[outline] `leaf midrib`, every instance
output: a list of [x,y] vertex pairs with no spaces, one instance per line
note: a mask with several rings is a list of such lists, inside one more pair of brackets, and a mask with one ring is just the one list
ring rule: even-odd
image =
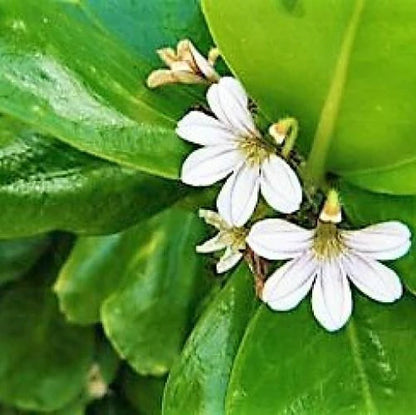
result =
[[335,129],[340,107],[344,93],[351,56],[357,32],[361,21],[361,17],[365,4],[366,0],[356,0],[350,19],[344,34],[339,54],[336,62],[333,76],[321,112],[305,171],[305,177],[311,187],[315,188],[322,184],[325,174],[326,160]]
[[351,319],[347,328],[346,331],[351,347],[351,352],[354,364],[356,366],[361,386],[362,395],[367,415],[373,415],[378,413],[376,406],[372,397],[369,379],[364,366],[364,363],[361,352],[356,328],[355,323],[353,319]]

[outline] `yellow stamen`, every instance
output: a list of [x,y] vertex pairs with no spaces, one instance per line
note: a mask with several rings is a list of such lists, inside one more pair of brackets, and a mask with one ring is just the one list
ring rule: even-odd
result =
[[333,258],[339,255],[347,249],[338,230],[336,225],[333,223],[329,223],[319,222],[316,230],[313,245],[313,250],[315,254],[318,259],[323,260]]
[[257,166],[259,165],[272,154],[275,153],[274,147],[262,139],[255,136],[250,136],[252,137],[247,137],[241,140],[239,144],[239,148],[244,155],[247,163],[252,166]]

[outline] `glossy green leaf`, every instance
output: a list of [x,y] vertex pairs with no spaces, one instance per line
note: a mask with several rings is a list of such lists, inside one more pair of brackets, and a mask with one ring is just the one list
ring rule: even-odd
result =
[[230,373],[234,358],[248,322],[255,308],[256,302],[253,287],[253,278],[246,266],[242,264],[234,273],[230,280],[221,292],[207,309],[200,319],[184,347],[181,357],[172,369],[165,390],[163,405],[163,415],[197,414],[202,415],[220,415],[224,413],[224,402]]
[[[159,214],[159,215],[126,231],[112,235],[100,237],[87,237],[78,239],[67,261],[61,270],[54,289],[58,296],[61,309],[69,320],[79,324],[90,324],[100,321],[100,310],[102,303],[127,279],[131,277],[133,284],[138,275],[159,271],[145,268],[151,267],[150,263],[146,266],[147,260],[157,264],[159,256],[152,258],[156,251],[161,255],[166,252],[178,242],[182,243],[186,253],[191,253],[192,260],[196,268],[190,268],[186,273],[191,284],[193,278],[198,278],[202,293],[207,282],[201,274],[196,276],[197,270],[201,271],[201,261],[197,261],[193,252],[194,246],[202,237],[200,230],[201,226],[193,218],[190,224],[189,233],[182,242],[180,238],[183,230],[181,220],[189,220],[194,216],[178,210]],[[161,274],[152,282],[156,285],[165,280],[166,263],[161,264]],[[137,280],[137,284],[146,283],[147,279],[152,278],[150,274]],[[176,265],[172,262],[171,266],[173,274]],[[165,232],[172,232],[168,240]],[[178,282],[172,277],[172,281]]]
[[54,276],[58,262],[54,255],[48,254],[25,279],[9,286],[0,293],[0,330],[1,334],[0,351],[0,401],[27,410],[51,411],[60,409],[71,402],[83,391],[87,374],[93,359],[93,339],[91,330],[71,326],[67,324],[58,309],[55,297],[50,290],[49,283]]
[[416,293],[416,250],[414,244],[414,235],[416,235],[416,196],[396,196],[377,194],[361,190],[346,183],[340,182],[340,189],[344,209],[350,222],[355,226],[360,227],[379,222],[391,220],[399,220],[406,224],[410,229],[413,236],[412,239],[413,244],[408,254],[402,258],[393,262],[392,265],[397,271],[408,288],[414,293]]
[[353,316],[347,326],[339,332],[331,334],[322,329],[313,319],[309,301],[304,301],[301,306],[291,312],[276,313],[263,306],[250,323],[234,364],[227,399],[227,415],[332,414],[357,414],[404,415],[416,405],[416,395],[412,392],[416,379],[416,372],[412,369],[416,364],[416,355],[408,352],[416,340],[416,329],[413,321],[416,310],[416,301],[408,295],[393,305],[379,304],[357,295]]
[[16,120],[6,117],[0,117],[0,201],[2,208],[0,219],[0,237],[13,237],[24,236],[57,229],[73,231],[82,234],[94,234],[118,231],[151,215],[185,195],[187,190],[174,182],[150,176],[89,156],[53,139],[35,132]]
[[[205,43],[208,37],[201,19],[199,8],[193,0],[165,2],[134,2],[121,0],[114,14],[115,3],[50,0],[4,0],[0,23],[0,111],[10,114],[82,150],[144,171],[171,178],[177,177],[180,164],[189,147],[173,133],[176,121],[200,97],[189,88],[164,88],[151,92],[143,84],[152,67],[148,57],[155,52],[155,46],[173,45],[178,38],[186,36],[189,28],[191,33],[202,32],[196,38]],[[152,42],[146,40],[152,33],[157,35]],[[142,41],[134,41],[134,37]]]
[[37,237],[9,240],[0,240],[0,285],[15,280],[26,273],[37,261],[47,247],[50,241],[49,236],[35,236]]
[[207,287],[207,274],[204,270],[203,257],[195,253],[195,245],[201,241],[204,234],[201,220],[195,215],[181,210],[171,209],[152,219],[144,226],[139,227],[132,231],[136,240],[129,246],[130,256],[124,263],[123,273],[119,275],[122,285],[105,301],[101,310],[101,317],[105,332],[119,354],[140,374],[162,375],[168,371],[181,349],[194,313],[195,307]]
[[[305,152],[313,140],[319,141],[314,156],[318,165],[328,162],[327,168],[335,173],[368,172],[415,160],[416,154],[415,136],[416,120],[414,116],[416,89],[416,55],[413,49],[416,38],[414,20],[416,16],[416,3],[410,0],[402,1],[399,7],[392,1],[346,0],[331,2],[320,0],[246,0],[242,3],[231,0],[203,0],[204,11],[214,38],[228,63],[269,118],[274,121],[286,113],[297,117],[301,126],[300,145]],[[396,188],[390,183],[391,192]],[[330,153],[324,158],[328,147]]]

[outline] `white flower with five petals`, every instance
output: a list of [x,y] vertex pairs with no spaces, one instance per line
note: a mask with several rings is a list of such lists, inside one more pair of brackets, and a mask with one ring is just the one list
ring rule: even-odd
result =
[[204,219],[206,223],[215,227],[219,232],[212,238],[195,248],[198,253],[210,253],[226,249],[216,266],[217,273],[223,273],[234,267],[243,257],[243,253],[246,247],[246,237],[248,232],[245,228],[233,226],[225,220],[216,212],[208,210],[200,209],[199,213],[200,217]]
[[374,300],[385,303],[393,302],[402,296],[402,285],[396,273],[378,261],[396,259],[406,254],[410,247],[410,232],[404,224],[396,221],[384,222],[354,231],[338,229],[336,225],[341,219],[341,210],[329,198],[320,216],[320,220],[316,229],[308,230],[280,219],[267,219],[254,224],[247,238],[247,243],[258,255],[271,260],[291,260],[278,269],[267,279],[262,294],[262,299],[272,310],[283,311],[294,309],[312,288],[312,310],[319,323],[329,331],[338,330],[346,324],[352,312],[352,299],[349,281],[353,283],[359,290]]
[[274,146],[264,139],[256,127],[248,107],[248,97],[240,83],[235,78],[223,77],[218,83],[211,86],[207,93],[207,101],[215,117],[199,111],[192,111],[178,122],[177,134],[185,140],[204,146],[190,154],[183,164],[181,178],[184,183],[195,186],[208,186],[230,175],[219,194],[217,201],[217,207],[220,214],[228,223],[238,227],[244,225],[254,212],[260,191],[270,206],[282,213],[291,213],[299,209],[302,199],[302,189],[295,172],[282,158],[276,155]]

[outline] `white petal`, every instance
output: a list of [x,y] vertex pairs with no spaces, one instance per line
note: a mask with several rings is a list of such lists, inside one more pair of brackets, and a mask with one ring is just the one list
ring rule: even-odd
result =
[[220,80],[218,84],[215,84],[210,87],[207,93],[207,99],[211,109],[219,120],[238,134],[248,135],[254,133],[255,129],[254,123],[250,112],[247,107],[247,98],[241,85],[234,78],[226,77]]
[[256,223],[251,229],[247,238],[247,242],[254,252],[263,257],[268,259],[277,260],[290,259],[298,256],[310,249],[313,243],[314,231],[305,229],[301,227],[281,219],[267,219]]
[[243,256],[243,253],[242,253],[238,251],[234,251],[230,248],[227,248],[224,254],[219,261],[216,266],[217,273],[223,273],[229,270],[235,266],[240,260]]
[[219,145],[215,146],[210,146],[199,149],[190,154],[185,161],[182,167],[181,179],[184,183],[195,186],[205,186],[210,185],[222,179],[232,172],[241,160],[241,154],[233,145]]
[[239,227],[244,225],[249,219],[253,213],[257,204],[259,187],[259,167],[249,167],[246,163],[243,163],[228,179],[220,191],[217,201],[217,207],[220,214],[229,224]]
[[219,232],[217,235],[201,244],[196,247],[196,251],[199,253],[209,253],[224,249],[226,245],[222,240],[221,235]]
[[401,281],[395,272],[384,265],[371,258],[367,258],[361,255],[354,253],[348,253],[343,260],[345,269],[349,278],[358,289],[371,298],[380,302],[392,302],[401,297],[403,291]]
[[272,309],[280,311],[290,310],[298,305],[299,303],[309,292],[316,274],[317,264],[310,252],[293,260],[288,262],[272,274],[266,281],[262,294],[262,300],[268,304]]
[[192,111],[179,121],[176,132],[181,138],[190,142],[201,145],[209,145],[226,144],[235,140],[235,135],[220,122],[218,120],[199,111]]
[[321,264],[312,292],[312,307],[315,317],[324,328],[329,331],[336,331],[345,325],[351,315],[352,309],[352,303],[351,292],[345,271],[340,260],[327,260]]
[[275,155],[272,155],[262,163],[261,170],[261,193],[269,205],[278,211],[284,213],[291,213],[299,209],[302,199],[302,189],[298,178],[292,168],[281,158]]
[[411,245],[410,238],[411,234],[406,225],[396,221],[390,221],[370,226],[360,230],[354,231],[343,231],[342,235],[346,245],[350,248],[368,257],[381,260],[389,260],[399,258],[407,253]]
[[218,75],[211,64],[208,61],[195,47],[191,42],[190,42],[189,46],[194,60],[197,66],[207,79],[214,79],[218,77]]

